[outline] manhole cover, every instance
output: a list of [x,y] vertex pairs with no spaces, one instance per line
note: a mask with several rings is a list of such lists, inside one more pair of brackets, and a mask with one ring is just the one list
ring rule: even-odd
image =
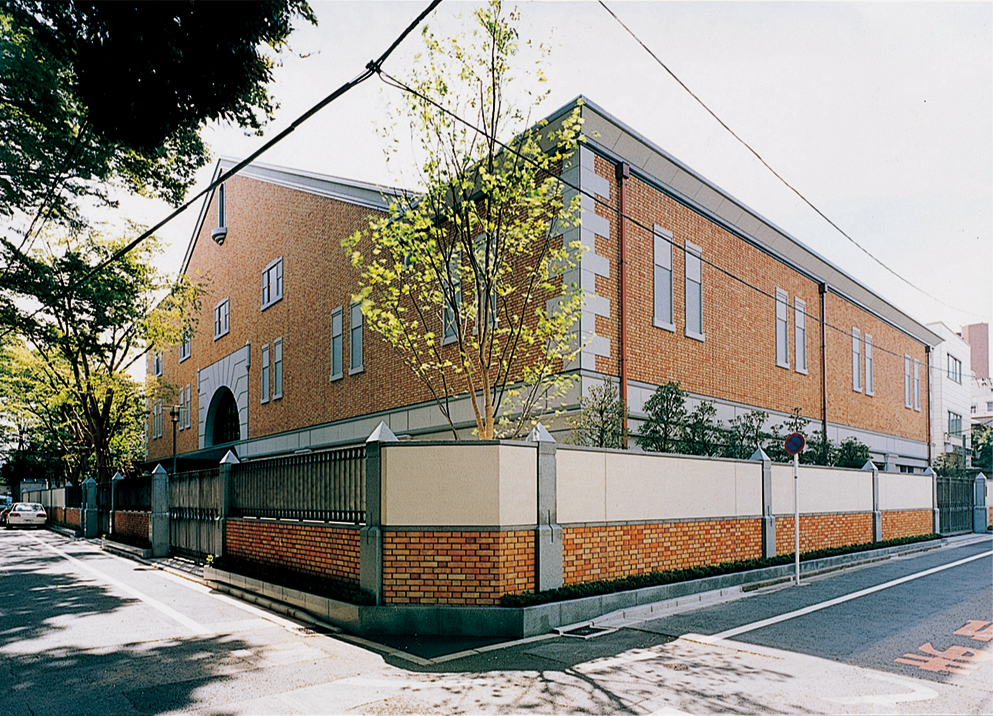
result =
[[588,639],[614,632],[616,629],[602,627],[598,627],[593,625],[586,625],[567,630],[557,630],[560,636],[575,637],[577,638]]

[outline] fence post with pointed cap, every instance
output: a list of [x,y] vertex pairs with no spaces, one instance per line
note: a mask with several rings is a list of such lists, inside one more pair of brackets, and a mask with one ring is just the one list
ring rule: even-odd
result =
[[974,487],[974,508],[973,512],[974,518],[973,531],[976,533],[986,533],[989,522],[988,512],[986,504],[987,479],[981,471],[975,478]]
[[218,488],[220,493],[217,497],[217,503],[219,507],[219,519],[221,523],[221,529],[214,531],[215,538],[211,553],[216,557],[221,557],[224,552],[224,537],[231,504],[231,475],[234,465],[241,463],[234,451],[228,450],[220,462]]
[[760,446],[749,459],[753,461],[761,462],[762,482],[762,556],[766,558],[775,557],[777,553],[776,536],[776,522],[772,510],[772,479],[771,460]]
[[109,529],[110,534],[114,534],[115,530],[116,513],[118,508],[118,497],[117,492],[119,483],[125,479],[118,470],[111,480],[111,497],[110,506]]
[[877,466],[869,459],[861,470],[866,471],[872,471],[872,506],[873,542],[877,542],[882,541],[882,523],[879,494],[879,471]]
[[152,557],[165,557],[169,555],[170,539],[169,487],[169,475],[162,465],[158,463],[152,473],[151,498],[151,512],[149,522],[149,540],[152,545]]
[[383,561],[381,519],[383,443],[398,442],[397,437],[384,422],[380,422],[367,439],[365,446],[366,453],[365,466],[365,524],[360,530],[360,588],[374,595],[376,606],[382,604],[382,573]]
[[529,435],[527,441],[537,444],[537,507],[535,539],[535,591],[546,591],[563,586],[563,547],[561,526],[557,522],[557,479],[556,442],[544,426],[539,422]]
[[97,483],[91,476],[82,483],[83,497],[83,508],[82,529],[84,538],[93,538],[99,535],[99,519],[97,501]]
[[940,534],[940,513],[938,507],[938,494],[937,487],[938,477],[934,470],[929,466],[924,470],[924,474],[932,478],[932,502],[933,524],[933,534]]

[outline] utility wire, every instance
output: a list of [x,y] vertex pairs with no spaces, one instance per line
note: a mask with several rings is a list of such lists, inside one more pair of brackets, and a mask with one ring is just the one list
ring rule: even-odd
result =
[[782,183],[834,229],[880,266],[901,281],[931,299],[944,306],[969,315],[980,317],[979,315],[950,304],[926,291],[908,280],[880,260],[840,227],[775,170],[761,155],[736,133],[687,86],[605,3],[604,0],[598,2],[664,70],[708,113]]
[[[381,70],[377,73],[385,84],[412,94],[433,106],[473,131],[492,141],[498,146],[520,158],[537,169],[542,169],[539,163],[466,120],[420,92]],[[685,254],[685,247],[663,235],[656,235],[654,229],[590,192],[556,175],[556,180],[562,184],[593,200],[594,202],[645,231],[650,235],[658,237]],[[776,296],[703,257],[697,257],[704,264],[735,281],[775,301],[778,300]],[[815,323],[834,330],[846,336],[851,336],[850,330],[836,326],[820,320],[818,316],[805,310],[803,314]],[[903,361],[906,353],[893,351],[873,343],[873,350],[892,355]]]
[[[70,292],[93,279],[111,264],[124,256],[150,237],[159,229],[184,212],[196,202],[232,176],[236,174],[295,130],[315,114],[381,70],[382,65],[405,38],[440,4],[442,0],[432,0],[428,7],[422,11],[378,58],[369,62],[361,73],[353,79],[345,83],[301,115],[285,129],[243,160],[221,175],[206,187],[151,228],[144,232],[128,244],[103,261],[82,277],[65,288],[65,294]],[[45,309],[39,308],[27,316],[34,317]],[[12,331],[12,327],[0,334],[0,338]]]

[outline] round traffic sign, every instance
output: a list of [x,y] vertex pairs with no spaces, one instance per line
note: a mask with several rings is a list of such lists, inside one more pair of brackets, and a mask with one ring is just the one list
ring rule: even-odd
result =
[[795,455],[801,452],[805,446],[805,437],[800,433],[793,433],[785,438],[785,450],[791,455]]

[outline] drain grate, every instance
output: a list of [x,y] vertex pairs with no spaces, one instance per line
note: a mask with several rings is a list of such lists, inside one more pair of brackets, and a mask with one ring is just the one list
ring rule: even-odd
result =
[[613,628],[599,627],[591,624],[581,626],[567,629],[555,629],[559,636],[571,637],[585,639],[589,639],[618,631]]

